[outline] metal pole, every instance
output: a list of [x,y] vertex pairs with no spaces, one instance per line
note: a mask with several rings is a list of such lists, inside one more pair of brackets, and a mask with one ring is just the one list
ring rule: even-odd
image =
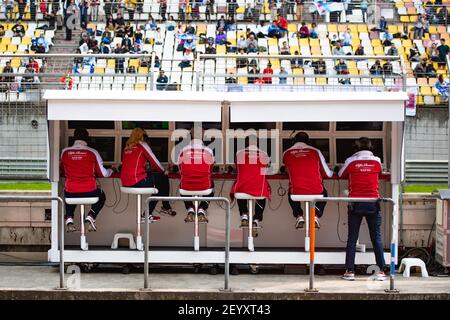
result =
[[[450,97],[448,100],[448,149],[448,187],[450,190]],[[450,60],[448,56],[448,54],[446,58],[447,62],[447,71],[450,72]],[[449,92],[449,98],[450,96],[450,84],[448,88]]]
[[[148,280],[149,272],[148,256],[149,254],[149,210],[145,210],[145,238],[144,259],[144,289],[148,290],[149,288]],[[150,199],[153,197],[148,197],[146,203],[146,209],[148,206],[148,199]]]
[[231,238],[230,234],[231,224],[230,203],[227,198],[227,201],[225,202],[226,206],[226,226],[225,247],[225,268],[224,272],[225,274],[224,287],[224,291],[229,291],[229,278],[230,274],[229,269],[230,244]]
[[315,202],[313,201],[310,205],[310,209],[307,213],[308,216],[309,214],[310,228],[310,242],[309,246],[310,254],[310,267],[309,288],[305,289],[306,292],[318,292],[318,290],[314,288],[314,272],[315,266],[314,268],[315,250]]

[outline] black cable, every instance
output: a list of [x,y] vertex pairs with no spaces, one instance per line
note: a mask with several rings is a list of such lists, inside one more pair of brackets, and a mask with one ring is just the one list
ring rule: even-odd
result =
[[[337,228],[336,230],[338,238],[341,243],[347,243],[347,242],[342,240],[340,236],[340,220],[341,218],[340,205],[341,204],[337,203],[338,211],[338,215]],[[340,179],[337,179],[338,191],[338,196],[342,195],[341,194],[341,190]]]
[[431,236],[436,224],[436,215],[431,229],[429,234],[427,244],[427,248],[431,248],[430,247]]

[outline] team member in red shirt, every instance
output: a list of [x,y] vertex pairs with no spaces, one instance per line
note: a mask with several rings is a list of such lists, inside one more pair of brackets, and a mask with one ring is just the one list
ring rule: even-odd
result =
[[[328,167],[324,158],[320,150],[308,145],[309,141],[308,133],[300,132],[295,135],[293,146],[284,152],[283,157],[283,161],[289,175],[290,183],[289,202],[296,220],[295,228],[299,229],[304,227],[303,211],[300,202],[291,201],[290,194],[305,195],[320,195],[327,196],[327,191],[323,186],[323,177],[332,177],[333,173]],[[319,220],[322,216],[327,202],[316,202],[316,211],[315,224],[316,228],[320,228],[320,224]]]
[[[349,204],[348,209],[348,236],[346,252],[346,271],[343,277],[346,280],[354,280],[356,244],[359,236],[359,231],[363,216],[366,219],[373,247],[377,265],[380,271],[376,275],[376,279],[381,281],[386,279],[383,269],[385,265],[383,250],[383,244],[381,236],[381,226],[382,220],[379,202],[370,203],[354,202]],[[349,197],[379,198],[379,176],[382,171],[381,162],[379,158],[373,155],[371,142],[367,137],[362,137],[355,141],[355,148],[357,152],[347,159],[338,174],[342,178],[348,178],[349,182]]]
[[[123,187],[142,188],[158,188],[158,196],[168,196],[170,187],[168,178],[163,167],[154,154],[146,141],[148,137],[146,133],[143,129],[138,127],[134,129],[126,143],[122,156],[121,180]],[[168,201],[164,201],[159,213],[175,217],[176,213],[172,209]],[[158,201],[149,201],[149,211],[150,221],[158,220],[161,218],[152,214]],[[147,164],[150,164],[152,171],[147,171]]]
[[[88,231],[95,231],[96,227],[95,220],[104,205],[106,199],[105,194],[97,185],[96,177],[110,177],[114,170],[104,168],[102,159],[97,151],[89,147],[87,143],[89,136],[88,131],[83,128],[77,128],[74,133],[75,143],[70,147],[66,148],[62,151],[60,167],[62,176],[65,176],[65,186],[64,193],[66,198],[93,197],[98,197],[99,201],[93,205],[85,219],[85,223],[88,223]],[[73,220],[76,205],[71,205],[65,204],[65,215],[67,232],[71,232],[75,231]]]
[[[214,188],[211,176],[212,170],[214,163],[214,155],[212,150],[206,147],[201,139],[195,138],[191,140],[190,144],[182,149],[177,162],[178,163],[181,175],[181,179],[180,188],[185,190],[194,191],[207,190],[205,189]],[[204,201],[199,203],[198,216],[199,222],[208,222],[207,216],[208,202]],[[192,202],[188,201],[184,203],[188,213],[184,222],[193,222],[195,214],[194,206]],[[215,192],[212,192],[209,196],[213,196]]]
[[[266,152],[260,150],[257,146],[257,137],[253,135],[246,138],[246,142],[247,148],[239,151],[236,154],[237,178],[231,190],[230,195],[233,199],[235,193],[244,193],[258,197],[270,198],[271,194],[271,189],[266,176],[267,168],[270,162],[270,159]],[[266,199],[259,200],[256,200],[253,221],[254,228],[252,229],[254,238],[258,235],[257,228],[263,219],[263,213],[266,203]],[[248,227],[248,200],[238,199],[237,202],[241,219],[241,227]]]

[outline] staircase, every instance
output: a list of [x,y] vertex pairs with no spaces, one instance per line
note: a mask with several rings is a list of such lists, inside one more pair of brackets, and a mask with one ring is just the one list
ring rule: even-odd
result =
[[[53,54],[65,53],[68,54],[75,54],[76,50],[79,46],[79,42],[81,31],[80,29],[74,30],[72,32],[72,40],[69,41],[65,40],[65,29],[63,28],[60,30],[56,30],[55,35],[53,39],[53,45],[48,53]],[[58,83],[61,76],[61,74],[66,74],[67,70],[72,70],[73,58],[69,57],[53,57],[47,60],[46,73],[51,73],[56,75],[45,78],[45,82],[50,83]]]

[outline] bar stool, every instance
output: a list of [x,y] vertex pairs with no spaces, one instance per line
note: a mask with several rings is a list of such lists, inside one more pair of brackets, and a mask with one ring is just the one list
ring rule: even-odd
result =
[[258,197],[254,196],[244,193],[235,193],[235,198],[241,200],[247,200],[248,204],[249,214],[248,238],[248,250],[252,252],[254,251],[254,240],[252,232],[253,230],[253,210],[256,200],[261,200],[266,198],[264,197]]
[[142,205],[141,201],[142,195],[150,195],[148,196],[154,195],[159,193],[158,189],[154,188],[139,188],[125,187],[121,186],[120,188],[121,192],[122,192],[126,194],[132,194],[137,195],[137,217],[136,221],[137,223],[136,242],[136,246],[137,250],[141,251],[144,249],[144,245],[142,240],[141,231],[141,223]]
[[[194,200],[195,219],[194,220],[194,249],[195,251],[199,251],[200,246],[199,235],[199,230],[198,211],[199,201]],[[214,189],[210,189],[195,191],[180,189],[179,191],[181,196],[192,196],[196,198],[200,198],[202,196],[206,196],[212,193]]]
[[323,195],[297,195],[291,194],[291,200],[295,202],[305,202],[305,222],[306,226],[305,231],[305,251],[309,252],[310,248],[310,234],[309,225],[310,207],[310,203],[313,199],[322,198],[323,198]]
[[85,205],[91,205],[96,203],[99,201],[99,197],[82,197],[80,198],[65,198],[65,202],[70,205],[80,205],[80,219],[81,223],[80,224],[81,233],[80,240],[80,245],[81,249],[85,251],[88,250],[88,244],[86,240],[84,224],[85,209]]

